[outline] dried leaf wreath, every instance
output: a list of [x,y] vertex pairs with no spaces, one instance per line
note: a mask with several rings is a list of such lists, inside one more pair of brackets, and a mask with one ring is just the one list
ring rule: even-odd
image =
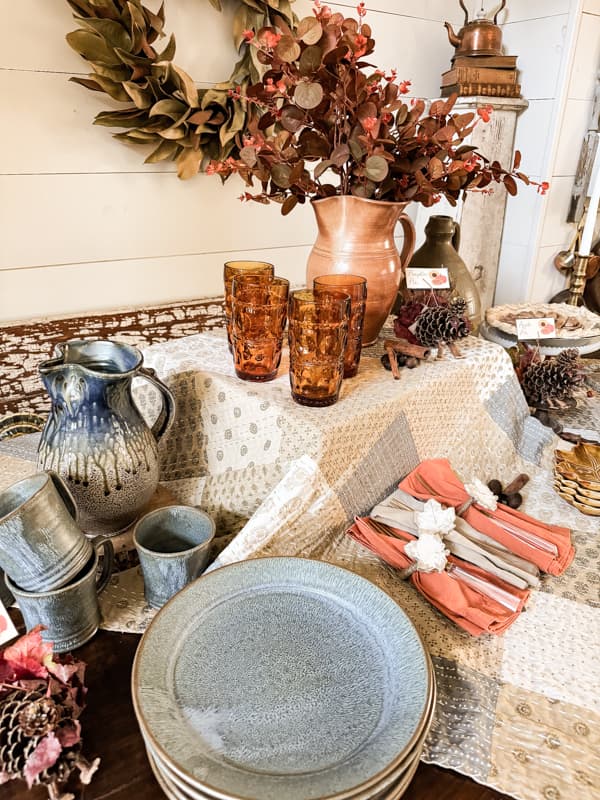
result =
[[[258,30],[266,26],[293,27],[297,22],[289,0],[241,0],[233,21],[234,44],[242,54],[229,79],[208,89],[197,89],[191,77],[173,62],[176,46],[173,33],[160,52],[153,46],[164,34],[165,15],[164,2],[155,14],[138,0],[67,0],[80,27],[66,36],[68,44],[89,63],[94,71],[87,78],[73,77],[69,79],[93,91],[105,93],[118,102],[129,103],[127,108],[100,112],[96,117],[95,124],[124,129],[114,137],[134,144],[157,145],[144,162],[176,161],[179,178],[188,178],[198,173],[204,163],[225,158],[236,150],[235,135],[246,128],[246,109],[242,99],[246,86],[259,81],[262,66],[257,59],[257,49],[248,46],[242,33],[248,29]],[[208,0],[217,10],[221,10],[220,0]],[[240,92],[229,93],[235,87],[240,87]]]

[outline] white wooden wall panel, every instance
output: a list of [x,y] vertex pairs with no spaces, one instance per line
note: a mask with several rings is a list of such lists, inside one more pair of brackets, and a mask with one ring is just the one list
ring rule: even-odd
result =
[[522,153],[522,163],[523,171],[532,176],[540,176],[546,171],[549,160],[549,151],[553,129],[556,123],[554,116],[556,111],[554,98],[545,98],[538,100],[529,100],[529,107],[518,118],[515,142],[515,148]]
[[[509,203],[507,210],[496,302],[517,302],[524,299],[548,299],[564,286],[564,278],[553,267],[551,255],[569,244],[572,228],[565,222],[575,169],[571,165],[578,157],[584,131],[581,127],[581,115],[567,123],[575,158],[568,152],[562,126],[569,113],[569,82],[577,70],[573,65],[581,58],[582,43],[578,40],[577,33],[582,17],[580,0],[513,0],[506,16],[508,23],[504,27],[507,51],[518,54],[524,95],[530,102],[530,108],[519,120],[516,145],[523,153],[523,169],[539,179],[550,181],[550,189],[546,198],[523,192]],[[589,51],[584,58],[589,72],[595,73],[597,61]]]
[[528,272],[528,266],[529,248],[527,244],[510,242],[503,238],[499,266],[499,275],[494,300],[496,305],[507,303],[521,302],[527,295],[529,277]]
[[580,155],[581,145],[589,128],[593,104],[592,100],[584,100],[569,98],[567,102],[559,138],[558,148],[554,170],[554,176],[575,176]]
[[[446,20],[453,22],[463,20],[463,14],[458,4],[458,0],[409,0],[367,0],[366,5],[369,14],[373,11],[379,11],[396,16],[405,17],[412,19],[421,19],[442,22]],[[357,4],[353,2],[337,3],[329,2],[329,7],[343,7],[347,9],[346,14],[355,9]],[[305,0],[300,0],[296,5],[296,9],[304,9],[303,13],[310,13],[311,4]],[[398,41],[399,48],[403,43],[403,36]]]
[[[499,17],[499,23],[510,23],[519,22],[527,20],[537,20],[561,14],[568,13],[570,6],[569,0],[528,0],[513,2],[508,1],[507,7]],[[479,8],[481,3],[471,4]],[[469,7],[469,3],[465,4]]]
[[278,273],[287,275],[294,285],[300,285],[304,279],[309,246],[287,246],[251,251],[245,250],[143,259],[119,260],[42,267],[0,272],[0,319],[15,320],[54,315],[142,306],[155,304],[159,298],[166,303],[186,298],[198,298],[222,295],[222,273],[224,261],[250,257],[255,260],[266,260],[274,264]]
[[573,176],[553,176],[551,180],[553,191],[549,192],[546,206],[541,238],[542,246],[553,245],[558,251],[563,246],[568,244],[573,231],[573,226],[566,221],[570,204],[573,181]]
[[[65,0],[19,0],[3,10],[9,19],[10,36],[3,37],[3,47],[0,53],[0,68],[85,74],[93,71],[65,42],[66,33],[79,27]],[[236,56],[231,34],[232,2],[226,3],[222,15],[212,8],[207,0],[166,0],[166,34],[175,33],[177,45],[176,62],[198,81],[216,82],[228,78]],[[156,0],[148,0],[147,7],[156,10],[161,3]]]
[[595,14],[600,15],[600,0],[584,0],[583,7],[583,11],[586,12]]
[[84,62],[66,45],[64,37],[68,32],[76,27],[68,4],[62,0],[18,0],[18,2],[3,3],[2,9],[4,16],[5,32],[0,53],[0,69],[45,70],[71,74],[87,72]]
[[[305,260],[316,231],[310,208],[297,208],[290,217],[281,218],[278,206],[241,205],[237,199],[244,186],[232,180],[223,188],[218,179],[201,176],[187,183],[175,179],[173,164],[146,166],[144,149],[113,141],[109,130],[91,125],[96,112],[119,104],[68,82],[69,75],[90,73],[85,63],[66,44],[64,36],[77,26],[65,0],[20,0],[4,9],[7,31],[0,54],[0,95],[3,99],[3,146],[0,151],[0,321],[200,297],[220,293],[223,260],[245,256],[274,261],[279,272],[296,282],[302,281]],[[454,0],[372,0],[367,15],[377,41],[376,62],[385,67],[397,66],[400,75],[413,81],[413,93],[432,98],[438,95],[440,74],[448,68],[452,52],[441,21],[461,22],[460,10]],[[231,40],[231,19],[235,4],[226,0],[223,15],[213,10],[207,0],[167,0],[167,31],[177,34],[177,62],[202,86],[227,78],[236,57]],[[311,12],[311,3],[301,0],[295,6],[300,16]],[[355,3],[331,6],[347,14],[354,11]],[[161,0],[147,0],[155,10]]]
[[279,204],[240,203],[237,199],[240,189],[237,182],[231,181],[222,188],[217,177],[199,176],[197,180],[182,182],[168,174],[124,173],[91,175],[0,176],[0,196],[9,200],[3,214],[5,230],[0,240],[0,268],[20,269],[24,267],[118,259],[143,258],[206,252],[226,252],[230,250],[252,250],[306,244],[312,240],[312,211],[308,206],[297,208],[292,216],[281,217]]
[[568,92],[568,98],[593,100],[594,95],[598,66],[600,66],[600,16],[584,13],[582,17],[579,32],[575,57]]
[[566,280],[564,274],[559,272],[554,266],[554,258],[559,248],[555,246],[541,246],[537,254],[537,259],[536,266],[530,291],[532,299],[537,300],[546,300],[552,297],[559,292],[566,288]]
[[[543,211],[547,198],[540,195],[532,188],[519,185],[520,194],[515,198],[509,198],[506,209],[503,242],[514,244],[522,244],[528,241],[531,231],[532,221]],[[537,180],[541,179],[537,175]]]
[[518,55],[518,66],[521,71],[521,82],[523,96],[530,100],[556,97],[563,52],[568,15],[563,14],[555,16],[549,16],[542,19],[529,19],[521,22],[504,25],[504,40],[507,53]]
[[12,99],[9,103],[4,103],[2,118],[2,146],[0,150],[0,175],[15,174],[127,172],[176,172],[174,162],[144,165],[143,160],[153,148],[126,144],[113,139],[111,129],[91,124],[100,109],[121,108],[125,107],[104,95],[86,90],[82,87],[68,81],[68,75],[54,73],[11,70],[0,70],[0,97]]

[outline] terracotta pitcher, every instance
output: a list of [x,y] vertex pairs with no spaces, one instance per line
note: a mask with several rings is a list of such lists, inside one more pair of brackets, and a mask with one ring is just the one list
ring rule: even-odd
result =
[[[413,223],[403,211],[408,204],[366,199],[346,195],[314,200],[313,205],[318,226],[318,237],[308,259],[307,270],[307,285],[311,287],[314,278],[322,274],[341,273],[361,275],[367,278],[367,296],[363,334],[363,345],[367,346],[375,342],[394,302],[404,267],[409,261],[413,253],[416,237]],[[404,242],[401,254],[396,247],[394,237],[395,226],[399,220],[404,230]]]

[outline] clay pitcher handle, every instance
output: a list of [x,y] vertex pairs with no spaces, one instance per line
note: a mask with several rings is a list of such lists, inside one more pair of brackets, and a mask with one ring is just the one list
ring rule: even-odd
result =
[[413,255],[416,242],[416,229],[410,217],[407,214],[403,213],[399,217],[399,221],[403,227],[404,235],[403,245],[401,255],[400,253],[401,266],[403,270],[405,269]]
[[458,252],[460,246],[461,236],[461,232],[460,223],[456,222],[454,224],[454,232],[452,240],[452,245],[457,252]]
[[65,482],[59,474],[52,470],[45,470],[54,485],[55,488],[73,520],[77,523],[79,515],[76,503],[72,494]]
[[156,387],[161,394],[162,400],[162,406],[160,414],[152,427],[151,432],[158,443],[174,422],[175,413],[175,401],[173,395],[166,385],[157,377],[153,369],[144,367],[140,367],[137,373],[136,377],[144,378]]

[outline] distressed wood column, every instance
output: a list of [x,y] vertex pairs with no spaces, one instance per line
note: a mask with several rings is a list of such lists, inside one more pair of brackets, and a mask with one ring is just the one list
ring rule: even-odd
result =
[[[472,273],[478,285],[484,310],[493,304],[496,285],[505,212],[508,195],[501,185],[492,184],[493,194],[470,193],[462,205],[462,212],[460,216],[461,232],[460,254]],[[491,161],[497,160],[506,167],[512,165],[517,118],[528,106],[528,101],[518,98],[501,98],[477,96],[458,98],[454,111],[463,113],[490,105],[494,109],[489,123],[477,125],[470,142]]]

